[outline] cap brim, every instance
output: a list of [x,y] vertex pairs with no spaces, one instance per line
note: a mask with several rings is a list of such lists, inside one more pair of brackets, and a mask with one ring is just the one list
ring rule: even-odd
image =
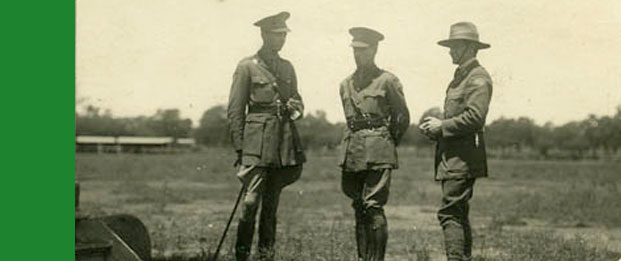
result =
[[454,46],[455,46],[456,43],[463,41],[468,41],[472,43],[475,43],[478,49],[486,49],[490,47],[490,45],[489,44],[471,40],[469,39],[449,39],[445,40],[442,40],[436,43],[439,45],[450,48]]
[[269,30],[269,32],[278,33],[287,32],[291,32],[291,30],[289,28],[285,27],[281,28],[278,28]]
[[353,42],[349,45],[352,47],[357,48],[363,48],[370,47],[371,45],[367,43],[359,41],[351,41]]

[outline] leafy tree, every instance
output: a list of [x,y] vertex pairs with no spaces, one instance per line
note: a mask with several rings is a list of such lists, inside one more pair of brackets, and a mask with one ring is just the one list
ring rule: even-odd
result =
[[588,141],[585,136],[586,129],[586,125],[582,122],[573,121],[563,125],[559,127],[554,129],[554,138],[556,147],[560,149],[569,151],[573,151],[572,157],[577,158],[582,158],[584,151],[588,149],[589,145]]
[[189,137],[192,129],[192,123],[190,119],[181,119],[180,115],[180,111],[177,109],[158,109],[155,115],[151,117],[149,124],[152,129],[157,132],[158,135],[165,136],[170,136],[175,138],[180,137]]
[[143,116],[122,118],[116,118],[107,110],[102,113],[99,108],[89,105],[86,109],[86,113],[82,115],[76,113],[76,135],[122,136],[159,136],[188,137],[192,128],[192,123],[190,119],[181,119],[179,110],[175,109],[163,110],[158,110],[154,116],[148,117]]
[[415,123],[410,125],[410,126],[402,138],[401,145],[407,145],[421,147],[427,147],[435,143],[427,137],[419,130],[418,126],[423,123],[424,119],[427,117],[435,117],[441,119],[443,118],[442,110],[438,107],[433,107],[428,109],[423,113],[419,119],[417,124]]
[[200,119],[198,128],[194,132],[194,136],[198,143],[206,145],[224,145],[230,143],[229,132],[227,126],[227,121],[226,110],[223,105],[219,105],[211,108],[205,111]]
[[487,126],[488,145],[489,143],[491,147],[499,147],[503,150],[510,147],[514,148],[519,152],[524,147],[534,147],[535,138],[535,134],[537,131],[537,127],[532,119],[525,117],[521,117],[516,120],[514,119],[508,119],[501,117],[500,119],[496,120]]
[[515,120],[502,117],[489,124],[486,128],[487,143],[490,147],[497,148],[505,149],[511,146],[516,144],[518,142],[514,134],[513,128],[515,124]]
[[300,134],[300,137],[303,145],[309,148],[317,148],[321,147],[332,148],[336,147],[341,141],[343,132],[344,124],[333,124],[327,121],[325,112],[320,110],[313,112],[306,115],[300,120],[296,122],[296,126]]
[[554,141],[554,137],[553,130],[554,132],[554,127],[551,122],[547,122],[544,126],[535,128],[533,138],[534,143],[534,147],[545,160],[549,157],[549,152],[555,145]]

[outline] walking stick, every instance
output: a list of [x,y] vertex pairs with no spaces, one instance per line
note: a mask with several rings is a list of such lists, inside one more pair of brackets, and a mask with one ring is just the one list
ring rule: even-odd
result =
[[243,177],[249,173],[253,168],[254,170],[255,165],[245,168],[242,166],[237,174],[237,177],[241,179],[243,183],[241,188],[239,192],[234,206],[231,214],[229,218],[224,231],[220,239],[215,253],[211,260],[216,261],[219,255],[220,250],[225,238],[235,214],[239,204],[242,196],[245,192],[246,188],[245,182],[243,182]]

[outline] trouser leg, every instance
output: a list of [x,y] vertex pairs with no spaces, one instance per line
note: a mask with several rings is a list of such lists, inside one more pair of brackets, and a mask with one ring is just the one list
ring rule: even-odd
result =
[[468,202],[472,196],[473,192],[473,187],[475,179],[459,179],[457,180],[446,180],[442,181],[442,190],[443,192],[442,205],[438,212],[438,219],[442,227],[447,258],[449,260],[471,260],[472,237],[469,219],[469,206]]
[[248,174],[249,176],[245,186],[246,186],[246,192],[243,198],[241,209],[241,215],[239,219],[236,242],[235,251],[236,260],[241,261],[247,260],[250,254],[255,224],[255,219],[258,207],[261,200],[261,194],[265,181],[263,177],[264,170],[259,168],[255,168]]
[[355,221],[355,235],[357,247],[357,252],[359,260],[366,260],[367,247],[368,221],[365,214],[365,209],[362,197],[362,191],[364,184],[363,174],[359,172],[343,172],[342,177],[341,184],[344,194],[352,200],[352,208],[354,209]]
[[469,203],[465,204],[465,216],[463,225],[464,233],[464,251],[465,255],[467,258],[467,260],[470,260],[472,255],[472,242],[473,244],[472,233],[469,218]]
[[359,172],[343,172],[342,179],[342,188],[344,193],[353,200],[353,207],[355,212],[356,222],[356,238],[358,249],[358,255],[359,259],[372,261],[384,259],[386,244],[388,236],[387,229],[387,221],[382,207],[387,203],[389,192],[391,169],[381,169],[379,170],[370,170]]
[[279,197],[281,189],[277,187],[268,185],[265,190],[262,200],[259,227],[259,245],[258,243],[260,258],[262,260],[273,260],[274,255],[274,251],[273,247],[275,242],[277,218],[277,210],[279,202]]
[[367,251],[366,260],[373,261],[380,261],[384,260],[385,253],[388,236],[387,225],[387,220],[385,216],[383,206],[387,203],[388,199],[390,183],[390,179],[391,169],[381,169],[379,170],[369,170],[364,179],[363,197],[368,227],[367,228]]
[[262,260],[273,260],[275,255],[274,247],[277,228],[277,213],[279,202],[280,194],[283,188],[295,182],[300,177],[302,170],[302,165],[294,166],[272,169],[266,175],[266,182],[263,192],[259,225],[259,241],[258,245],[260,258]]

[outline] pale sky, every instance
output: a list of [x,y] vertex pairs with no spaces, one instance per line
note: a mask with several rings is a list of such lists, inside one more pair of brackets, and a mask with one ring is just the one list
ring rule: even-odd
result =
[[477,25],[481,41],[491,43],[491,48],[479,52],[479,61],[492,75],[495,86],[487,122],[502,117],[529,116],[539,124],[549,121],[557,124],[584,119],[588,114],[613,115],[621,101],[621,1],[543,1],[539,0],[507,1],[439,1],[435,0],[363,1],[358,0],[338,1],[328,0],[306,1],[262,0],[245,1],[237,0],[77,0],[76,42],[76,96],[81,101],[76,110],[88,104],[108,109],[116,116],[153,115],[158,108],[178,108],[196,124],[205,110],[215,105],[227,103],[232,75],[238,61],[255,53],[261,45],[260,32],[252,23],[261,18],[283,11],[289,11],[292,17],[286,22],[292,30],[280,55],[291,61],[296,69],[300,91],[305,101],[306,111],[325,110],[331,122],[344,121],[338,90],[339,83],[355,70],[348,29],[355,26],[367,26],[382,32],[387,38],[380,43],[376,61],[379,67],[392,72],[401,80],[413,122],[428,108],[442,105],[446,88],[452,77],[454,69],[447,49],[435,43],[448,37],[450,24],[469,20]]

